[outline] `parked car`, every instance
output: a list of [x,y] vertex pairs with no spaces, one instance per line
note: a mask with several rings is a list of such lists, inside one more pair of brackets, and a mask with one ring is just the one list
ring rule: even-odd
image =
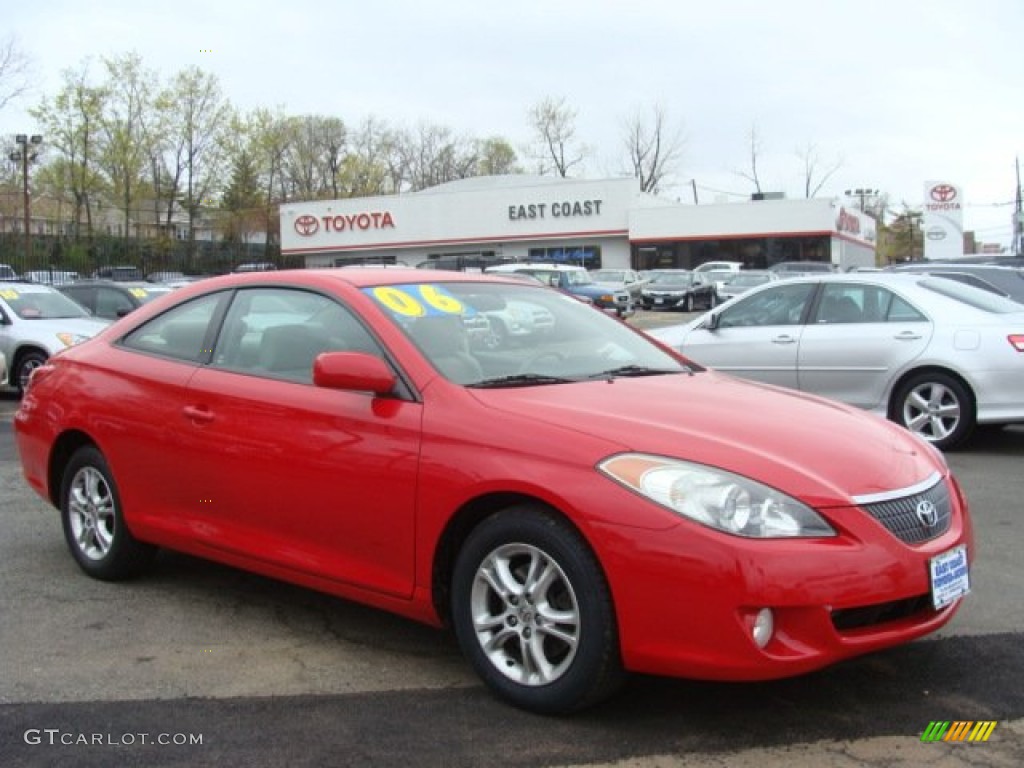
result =
[[[544,286],[476,274],[431,272],[414,281],[405,270],[332,270],[222,276],[205,280],[137,311],[37,369],[13,423],[23,472],[30,486],[59,511],[69,552],[86,575],[118,580],[145,571],[158,547],[183,551],[384,608],[433,625],[449,624],[473,667],[496,694],[524,708],[548,714],[578,710],[611,695],[628,671],[739,681],[791,676],[926,635],[950,622],[968,591],[974,544],[967,503],[942,456],[905,430],[853,408],[724,376],[691,362],[630,327]],[[553,330],[522,346],[474,351],[465,340],[465,324],[518,301],[541,307],[554,317]],[[260,302],[277,317],[248,322]],[[248,352],[240,343],[257,329],[259,340]]]
[[781,277],[788,277],[806,275],[813,275],[825,273],[832,273],[837,271],[836,267],[831,262],[819,261],[809,261],[785,261],[776,263],[770,266],[769,270],[777,274]]
[[928,273],[968,284],[1011,299],[1024,305],[1024,269],[1018,267],[972,264],[938,263],[913,263],[887,267],[888,271],[919,273]]
[[489,274],[524,273],[545,281],[548,285],[589,300],[597,307],[620,317],[628,317],[634,315],[635,311],[631,295],[626,291],[608,287],[595,282],[588,271],[583,267],[563,264],[518,262],[493,266],[484,270]]
[[737,261],[706,261],[695,267],[691,270],[698,273],[710,271],[714,271],[737,272],[743,270],[743,262]]
[[644,289],[642,299],[643,309],[680,309],[688,313],[697,308],[711,308],[717,305],[717,296],[714,284],[702,274],[681,270],[659,270]]
[[0,282],[5,282],[18,281],[21,279],[13,268],[7,264],[0,264]]
[[590,271],[590,276],[597,283],[616,290],[623,290],[630,294],[633,304],[638,306],[641,302],[643,289],[650,280],[641,276],[637,271],[630,269],[599,269]]
[[80,279],[78,272],[65,270],[31,270],[25,272],[22,277],[24,281],[49,285],[61,285],[73,282]]
[[273,263],[269,262],[252,262],[240,264],[234,268],[233,272],[236,273],[258,272],[267,271],[275,271],[279,268]]
[[158,283],[142,282],[82,281],[70,284],[57,286],[59,290],[86,308],[94,315],[112,320],[122,317],[142,305],[160,296],[165,295],[174,290],[171,286]]
[[719,301],[724,302],[753,288],[779,279],[778,274],[767,270],[744,270],[727,277],[717,289]]
[[6,378],[0,384],[12,387],[22,393],[33,371],[44,363],[51,356],[92,336],[105,327],[109,321],[90,316],[87,310],[52,287],[31,283],[18,282],[4,284],[0,291],[0,351],[7,362]]
[[103,279],[117,281],[141,281],[145,279],[142,270],[137,267],[129,265],[122,266],[105,266],[95,270],[92,276],[95,279]]
[[977,424],[1004,424],[1024,421],[1024,314],[1020,305],[977,288],[930,275],[895,274],[879,272],[792,278],[758,287],[686,325],[654,330],[650,334],[699,362],[732,374],[828,397],[887,416],[938,448],[949,449],[963,444]]

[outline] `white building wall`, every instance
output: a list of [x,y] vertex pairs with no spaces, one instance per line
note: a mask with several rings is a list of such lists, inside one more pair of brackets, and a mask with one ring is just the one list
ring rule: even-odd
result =
[[599,245],[603,267],[629,268],[632,244],[689,240],[800,236],[830,236],[832,261],[842,268],[874,264],[875,222],[868,216],[833,199],[769,200],[745,203],[687,205],[641,193],[636,179],[572,180],[542,177],[508,176],[467,179],[411,194],[339,200],[289,203],[281,207],[282,252],[305,255],[307,267],[320,267],[377,258],[415,265],[432,255],[477,254],[487,250],[504,259],[527,260],[531,249]]

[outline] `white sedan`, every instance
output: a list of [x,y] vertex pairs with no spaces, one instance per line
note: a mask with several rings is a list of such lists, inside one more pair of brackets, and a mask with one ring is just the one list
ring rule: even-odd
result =
[[54,288],[45,285],[7,281],[0,286],[0,354],[4,355],[7,366],[6,377],[0,381],[17,389],[19,393],[23,391],[33,370],[43,364],[51,355],[93,336],[109,324],[108,320],[94,317],[83,307]]
[[734,375],[809,392],[870,410],[898,422],[941,450],[961,445],[978,424],[1024,423],[1024,313],[1019,304],[968,285],[931,276],[878,273],[855,273],[794,278],[757,287],[691,322],[650,331],[653,337],[679,350],[694,361]]

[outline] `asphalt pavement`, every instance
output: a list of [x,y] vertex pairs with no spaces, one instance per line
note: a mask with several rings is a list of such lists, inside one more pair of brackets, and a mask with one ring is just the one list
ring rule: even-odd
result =
[[[948,455],[971,501],[978,542],[972,593],[953,623],[933,637],[791,680],[753,684],[726,684],[639,677],[603,706],[574,717],[557,719],[525,714],[493,699],[479,684],[448,634],[355,604],[177,554],[161,553],[153,573],[137,581],[111,585],[81,575],[65,549],[56,512],[30,492],[20,474],[9,419],[18,402],[0,397],[0,713],[0,766],[531,766],[903,766],[1024,765],[1024,642],[1023,559],[1024,427],[986,433],[967,450]],[[985,743],[924,743],[920,736],[933,721],[992,721],[997,724]]]

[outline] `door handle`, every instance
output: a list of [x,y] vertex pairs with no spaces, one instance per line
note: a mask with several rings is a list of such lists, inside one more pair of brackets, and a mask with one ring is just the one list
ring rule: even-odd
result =
[[214,418],[213,413],[205,407],[197,406],[185,406],[182,413],[194,423],[199,424],[204,424],[212,422]]
[[899,341],[913,341],[921,339],[923,335],[910,331],[905,331],[896,335],[894,338]]
[[787,335],[783,335],[772,338],[772,344],[790,344],[795,343],[795,339],[791,336]]

